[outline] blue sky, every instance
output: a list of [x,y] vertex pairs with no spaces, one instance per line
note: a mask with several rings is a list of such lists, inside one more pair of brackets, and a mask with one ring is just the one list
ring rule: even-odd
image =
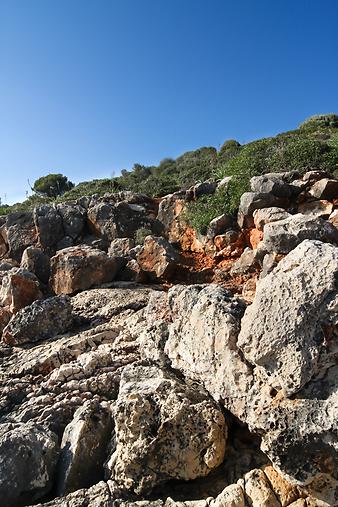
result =
[[315,113],[338,112],[338,1],[332,0],[0,0],[0,197],[8,203],[23,199],[29,182],[50,172],[62,172],[75,182],[118,174],[122,168],[130,169],[134,163],[153,164],[168,156],[174,157],[201,146],[220,146],[226,138],[234,138],[243,142],[294,128],[305,118]]

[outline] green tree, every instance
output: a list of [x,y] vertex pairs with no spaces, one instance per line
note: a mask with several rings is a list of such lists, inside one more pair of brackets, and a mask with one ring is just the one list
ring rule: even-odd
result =
[[58,196],[62,195],[67,191],[73,188],[74,184],[65,176],[61,174],[48,174],[48,175],[41,177],[35,181],[32,189],[36,193],[42,196],[50,197],[55,198]]

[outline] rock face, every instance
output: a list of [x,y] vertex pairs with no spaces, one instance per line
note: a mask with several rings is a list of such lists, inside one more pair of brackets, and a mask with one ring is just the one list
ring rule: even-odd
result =
[[119,263],[115,258],[107,256],[106,252],[83,245],[78,247],[72,247],[59,251],[51,260],[51,275],[50,282],[53,289],[56,294],[71,294],[79,290],[84,290],[96,285],[108,282],[114,279],[119,267]]
[[30,212],[19,212],[8,215],[6,223],[8,244],[9,248],[9,256],[14,259],[20,262],[23,251],[29,246],[36,244],[37,240],[37,236],[32,213]]
[[11,312],[15,313],[19,310],[29,305],[34,301],[42,298],[42,294],[40,290],[39,283],[35,275],[21,268],[13,268],[5,273],[2,279],[2,283],[0,291],[0,303],[5,306],[8,306]]
[[18,345],[30,342],[39,341],[66,332],[72,325],[72,309],[69,296],[59,296],[40,301],[36,301],[29,306],[19,311],[10,321],[3,331],[3,341],[8,344],[13,345]]
[[288,201],[284,198],[278,197],[270,193],[252,192],[245,192],[241,197],[238,214],[238,223],[241,228],[250,227],[254,227],[253,212],[257,209],[273,207],[282,207],[287,205]]
[[27,248],[23,253],[21,261],[21,268],[22,268],[35,274],[42,283],[47,284],[49,279],[50,271],[50,258],[38,248],[32,246]]
[[[238,343],[248,361],[252,364],[264,367],[270,376],[271,383],[281,388],[287,396],[294,394],[304,386],[318,370],[325,348],[325,330],[336,324],[336,309],[338,293],[336,287],[336,279],[338,271],[338,247],[316,241],[305,241],[284,258],[273,271],[258,283],[255,301],[247,310],[244,316]],[[331,359],[326,358],[329,364]]]
[[337,198],[338,194],[338,180],[326,178],[323,178],[318,181],[311,187],[310,191],[311,195],[312,195],[318,199],[332,199]]
[[264,238],[262,248],[269,252],[284,253],[288,253],[292,250],[304,240],[309,239],[318,240],[331,243],[338,244],[338,232],[332,224],[320,218],[298,214],[277,222],[269,223],[264,226]]
[[42,249],[52,253],[58,242],[64,237],[64,233],[61,215],[58,212],[56,208],[51,205],[45,205],[35,208],[33,216],[38,235],[38,242]]
[[107,449],[111,434],[112,428],[111,413],[108,407],[104,407],[100,403],[93,401],[88,401],[75,412],[73,419],[66,428],[62,438],[60,459],[58,465],[58,494],[62,496],[76,490],[84,487],[88,487],[99,482],[103,477],[103,466],[107,453]]
[[28,424],[10,424],[0,425],[0,492],[2,504],[7,507],[19,507],[23,505],[27,505],[27,500],[35,501],[45,495],[51,489],[53,482],[53,478],[59,450],[56,435],[44,429],[43,427],[27,423]]
[[149,491],[156,485],[172,479],[189,480],[207,475],[223,461],[225,450],[227,432],[224,417],[217,405],[206,398],[206,396],[182,383],[171,374],[156,367],[139,365],[125,368],[122,375],[120,389],[115,409],[116,449],[107,465],[108,472],[119,486],[124,490],[131,490],[137,493]]
[[160,278],[168,279],[176,268],[179,261],[179,254],[165,239],[158,237],[149,236],[145,238],[143,248],[137,256],[137,261],[142,270],[153,280]]
[[171,361],[173,367],[182,371],[189,377],[202,382],[215,399],[222,400],[238,418],[244,409],[243,400],[243,392],[247,391],[252,380],[250,368],[243,363],[236,344],[240,326],[240,321],[245,309],[245,304],[224,289],[216,285],[198,286],[176,286],[169,291],[169,301],[172,323],[169,327],[169,336],[165,346],[165,352]]

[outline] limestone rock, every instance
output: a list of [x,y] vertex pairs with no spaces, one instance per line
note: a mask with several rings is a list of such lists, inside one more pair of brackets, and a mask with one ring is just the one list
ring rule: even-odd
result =
[[284,173],[268,173],[263,175],[259,176],[252,177],[250,181],[251,189],[253,192],[262,193],[269,193],[277,197],[286,198],[290,198],[294,194],[294,190],[284,179]]
[[53,289],[56,294],[71,294],[79,290],[84,290],[97,285],[113,280],[119,268],[119,262],[114,258],[109,256],[103,251],[87,246],[82,245],[77,247],[72,247],[59,251],[51,260],[51,273],[50,282]]
[[110,490],[107,483],[101,481],[87,489],[80,489],[73,493],[71,493],[66,496],[61,498],[57,498],[42,504],[37,504],[36,507],[113,507],[119,504],[112,498]]
[[338,248],[332,245],[319,242],[306,240],[285,257],[272,272],[258,283],[255,300],[247,309],[243,318],[238,343],[248,361],[252,364],[264,367],[269,373],[271,382],[281,387],[287,396],[292,395],[308,382],[318,369],[319,356],[325,346],[325,328],[336,324],[335,301],[336,292],[335,283],[338,270]]
[[245,491],[246,497],[250,506],[255,507],[280,507],[280,504],[271,488],[270,484],[268,480],[263,471],[259,469],[255,469],[246,474],[244,478],[245,484]]
[[234,263],[231,269],[231,274],[243,274],[257,271],[260,267],[263,256],[262,252],[259,250],[253,250],[249,248],[246,248],[239,259]]
[[237,339],[240,328],[240,321],[245,309],[244,303],[221,287],[216,285],[193,285],[188,287],[176,286],[169,290],[169,301],[172,323],[169,327],[169,337],[165,345],[165,352],[171,361],[173,367],[183,372],[186,376],[203,383],[206,388],[216,400],[221,400],[230,411],[238,417],[242,416],[245,408],[244,394],[249,388],[252,378],[250,368],[243,362],[237,346]]
[[86,209],[79,205],[69,205],[65,203],[57,204],[57,210],[62,219],[62,223],[65,236],[68,236],[74,240],[80,237],[83,231],[86,221]]
[[231,217],[229,215],[223,214],[213,219],[209,224],[207,231],[207,237],[208,239],[212,239],[216,236],[223,233],[226,229],[229,229],[233,225]]
[[0,291],[0,301],[1,305],[9,307],[10,311],[14,313],[23,308],[29,305],[34,301],[42,298],[42,293],[41,293],[38,280],[34,274],[21,268],[13,268],[6,272],[2,278],[2,283]]
[[107,463],[107,471],[122,489],[141,493],[149,491],[156,485],[161,484],[171,479],[189,480],[207,475],[223,461],[225,449],[227,430],[223,414],[214,402],[209,401],[204,394],[187,386],[168,372],[153,366],[131,365],[125,368],[122,374],[119,394],[115,407],[116,450]]
[[136,259],[141,268],[151,279],[155,280],[158,278],[168,279],[175,270],[176,267],[180,260],[178,252],[163,238],[151,236],[146,236],[143,247]]
[[35,274],[42,283],[47,284],[49,279],[50,271],[50,260],[49,256],[45,254],[42,250],[36,247],[31,246],[26,248],[22,255],[21,264],[21,268],[22,268]]
[[111,434],[112,427],[111,414],[109,408],[103,406],[99,403],[94,401],[88,401],[74,413],[74,418],[65,429],[62,440],[60,458],[58,464],[58,474],[57,487],[58,495],[62,496],[78,489],[88,487],[100,481],[103,477],[103,465],[107,455],[107,449]]
[[327,218],[332,212],[333,208],[333,204],[326,200],[315,200],[311,201],[307,201],[303,203],[298,206],[298,212],[302,214],[317,217]]
[[288,212],[281,208],[275,207],[268,208],[264,208],[255,210],[253,214],[254,222],[255,227],[262,232],[265,224],[285,219],[291,216]]
[[320,218],[298,214],[277,222],[269,223],[264,226],[264,238],[262,248],[268,252],[284,253],[288,253],[292,250],[304,240],[318,240],[331,243],[338,244],[338,231],[332,224]]
[[135,246],[135,242],[133,238],[115,238],[111,243],[108,250],[108,255],[118,257],[125,257],[129,256],[130,252],[130,250],[134,248]]
[[232,484],[226,487],[210,504],[211,507],[245,507],[245,501],[244,492],[241,486],[237,484]]
[[45,299],[47,300],[36,301],[29,306],[20,310],[11,320],[5,328],[3,332],[3,341],[8,344],[13,345],[19,345],[28,342],[33,342],[45,339],[65,332],[72,326],[72,310],[69,296],[64,296]]
[[314,196],[315,198],[320,199],[327,199],[329,200],[338,198],[338,180],[336,179],[323,178],[318,181],[314,183],[310,190],[310,194]]
[[0,494],[2,506],[10,507],[18,507],[24,505],[44,496],[51,489],[55,467],[58,456],[59,449],[56,436],[39,425],[28,424],[0,424]]
[[38,235],[38,243],[44,251],[53,252],[58,241],[62,239],[64,235],[64,231],[61,217],[57,210],[54,206],[46,204],[35,208],[33,213],[34,221]]
[[245,192],[241,197],[238,214],[238,223],[241,228],[248,228],[254,226],[253,213],[256,209],[266,208],[273,207],[286,207],[289,201],[284,198],[277,197],[270,193]]
[[36,244],[37,240],[37,235],[33,218],[33,214],[30,212],[17,212],[8,215],[6,223],[9,249],[8,253],[9,257],[19,262],[20,262],[23,251],[29,246]]
[[97,235],[101,236],[110,241],[116,238],[118,234],[117,231],[116,219],[117,221],[116,213],[114,205],[107,203],[103,202],[91,207],[88,211],[88,220],[89,226],[93,232]]

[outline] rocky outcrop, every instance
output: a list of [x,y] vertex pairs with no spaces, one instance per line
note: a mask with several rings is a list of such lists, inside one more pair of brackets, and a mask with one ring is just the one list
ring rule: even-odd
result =
[[3,275],[0,291],[0,304],[4,306],[8,306],[11,312],[15,313],[19,310],[29,305],[36,300],[43,298],[40,288],[39,282],[34,274],[21,268],[12,268]]
[[9,247],[8,255],[20,263],[22,254],[27,247],[36,244],[37,240],[37,235],[33,218],[33,213],[29,212],[18,212],[16,213],[12,213],[8,215],[6,223],[8,247]]
[[149,491],[155,486],[171,479],[179,479],[188,480],[207,475],[222,463],[225,451],[227,431],[224,416],[215,403],[208,399],[203,393],[189,387],[177,379],[170,373],[153,366],[136,365],[127,367],[123,371],[118,398],[114,410],[116,441],[116,449],[107,464],[107,471],[122,490],[129,490],[139,493]]
[[49,279],[50,273],[50,260],[49,256],[45,254],[42,250],[36,247],[31,246],[25,249],[23,253],[20,266],[22,268],[35,274],[36,276],[42,283],[47,284]]
[[79,290],[84,290],[96,285],[112,281],[115,277],[120,265],[116,258],[110,257],[103,251],[87,246],[82,245],[78,247],[71,247],[60,251],[55,256],[51,258],[51,267],[50,284],[56,294],[71,294]]
[[136,259],[140,267],[152,280],[161,279],[168,279],[177,267],[179,260],[179,254],[167,241],[160,237],[147,236],[144,241],[144,244],[141,250],[137,255]]

